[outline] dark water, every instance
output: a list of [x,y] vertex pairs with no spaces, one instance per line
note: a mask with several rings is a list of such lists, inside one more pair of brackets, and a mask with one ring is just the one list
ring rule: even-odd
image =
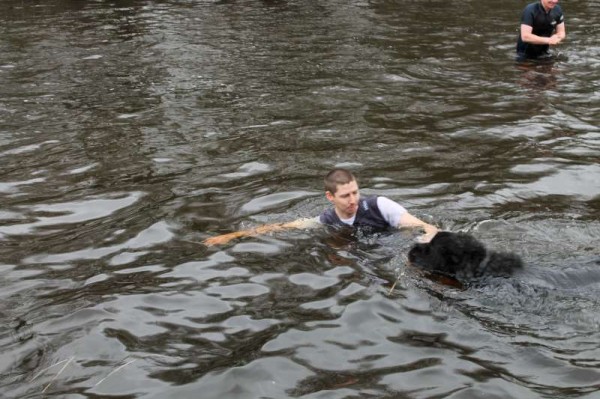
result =
[[[518,66],[512,61],[519,16],[525,2],[441,1],[148,1],[2,0],[0,14],[0,394],[7,398],[561,398],[600,398],[600,163],[600,2],[564,1],[568,38],[554,64]],[[320,185],[323,174],[333,166],[347,166],[359,174],[363,194],[385,195],[402,203],[414,214],[445,229],[469,231],[494,249],[518,251],[528,265],[524,274],[465,290],[442,285],[405,266],[403,257],[413,238],[405,232],[346,243],[319,231],[291,231],[240,240],[213,249],[200,245],[204,238],[238,229],[317,215],[327,204]]]

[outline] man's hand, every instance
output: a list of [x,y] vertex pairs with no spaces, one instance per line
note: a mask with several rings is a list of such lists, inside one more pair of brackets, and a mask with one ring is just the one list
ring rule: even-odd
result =
[[559,35],[555,34],[549,38],[548,43],[550,45],[555,45],[559,44],[562,40],[562,39]]
[[431,241],[436,234],[437,234],[438,230],[434,230],[436,231],[431,231],[416,238],[416,241],[420,243],[427,243]]
[[422,243],[426,243],[430,241],[435,235],[438,231],[438,228],[419,219],[408,213],[404,213],[401,217],[399,223],[398,228],[420,228],[426,233],[416,238],[416,240]]
[[230,241],[241,236],[240,232],[235,232],[227,234],[226,234],[213,237],[206,239],[202,242],[204,245],[209,246],[220,245],[225,244]]

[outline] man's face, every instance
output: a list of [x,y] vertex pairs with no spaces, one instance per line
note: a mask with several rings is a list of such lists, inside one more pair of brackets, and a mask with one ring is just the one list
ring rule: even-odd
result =
[[328,191],[326,193],[327,199],[334,205],[336,212],[341,218],[348,219],[355,215],[358,209],[358,203],[360,196],[358,186],[356,181],[352,181],[342,185],[338,185],[335,195]]
[[559,0],[541,0],[541,2],[543,6],[546,10],[549,10],[553,8],[558,4]]

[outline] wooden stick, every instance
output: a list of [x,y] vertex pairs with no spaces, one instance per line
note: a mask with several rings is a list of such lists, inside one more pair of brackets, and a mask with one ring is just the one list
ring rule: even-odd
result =
[[111,372],[105,377],[96,383],[94,386],[98,386],[100,384],[112,375],[117,372],[123,368],[136,361],[136,359],[133,359],[125,364],[121,365]]
[[61,369],[51,380],[42,391],[42,393],[45,393],[46,391],[54,381],[65,369],[70,363],[74,358],[75,357],[71,357]]

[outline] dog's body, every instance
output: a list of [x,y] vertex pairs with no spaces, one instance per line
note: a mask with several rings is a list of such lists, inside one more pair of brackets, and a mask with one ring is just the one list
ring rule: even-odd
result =
[[506,277],[512,275],[514,271],[523,268],[523,264],[519,256],[509,253],[502,253],[489,250],[472,236],[465,233],[456,233],[443,231],[436,234],[429,243],[415,244],[408,253],[408,258],[410,263],[425,270],[450,276],[462,281],[468,281],[488,276],[495,276]]

